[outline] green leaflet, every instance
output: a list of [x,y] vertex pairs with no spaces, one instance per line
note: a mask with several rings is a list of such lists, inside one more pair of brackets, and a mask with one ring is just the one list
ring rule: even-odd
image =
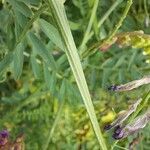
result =
[[24,45],[21,43],[19,44],[18,44],[14,52],[13,59],[13,69],[12,69],[14,77],[16,80],[20,78],[22,72],[23,66],[24,57],[23,53],[24,49]]
[[34,48],[33,50],[35,50],[38,55],[42,57],[42,58],[49,66],[50,67],[54,70],[58,69],[57,68],[56,62],[55,61],[50,51],[48,51],[43,43],[38,39],[36,35],[30,32],[28,35],[29,39],[31,43]]
[[27,5],[31,4],[34,5],[39,5],[41,1],[39,0],[18,0],[16,1],[23,2]]
[[27,17],[25,16],[21,13],[19,11],[15,10],[15,14],[17,21],[22,28],[24,28],[26,25],[28,21]]
[[57,80],[56,75],[53,71],[53,73],[48,70],[48,68],[47,64],[44,63],[44,77],[47,88],[49,89],[51,94],[54,94]]
[[15,25],[15,36],[17,41],[20,36],[22,32],[22,29],[18,22],[16,20]]
[[36,59],[36,57],[33,53],[31,56],[31,65],[34,76],[36,79],[40,79],[41,77],[41,68]]
[[4,59],[0,61],[0,74],[2,74],[2,73],[6,68],[7,70],[8,65],[9,66],[13,59],[13,54],[11,53],[8,54],[3,58]]
[[48,36],[50,40],[57,46],[61,49],[63,50],[64,49],[64,45],[63,44],[59,33],[57,29],[52,25],[43,19],[41,19],[39,20],[42,31],[47,35],[47,38]]
[[9,2],[13,7],[14,11],[16,9],[17,10],[25,16],[27,17],[31,17],[32,16],[32,12],[28,6],[23,2],[13,0],[9,0]]

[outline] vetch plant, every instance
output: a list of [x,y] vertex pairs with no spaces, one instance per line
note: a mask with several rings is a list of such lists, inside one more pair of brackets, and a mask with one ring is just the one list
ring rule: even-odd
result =
[[[150,112],[149,107],[147,111],[147,112],[142,115],[138,116],[137,116],[142,109],[146,106],[147,102],[148,101],[150,97],[149,96],[149,92],[147,96],[144,100],[143,101],[141,97],[139,99],[135,101],[135,103],[128,107],[130,108],[124,111],[119,114],[116,120],[115,120],[110,124],[106,125],[104,129],[107,130],[111,130],[109,129],[114,128],[114,131],[113,138],[118,140],[121,139],[125,138],[130,135],[136,133],[141,129],[142,129],[149,123],[150,119]],[[149,84],[149,77],[146,77],[139,80],[137,80],[127,83],[123,85],[116,86],[112,86],[108,89],[110,90],[115,91],[128,91],[138,87],[145,84]],[[128,118],[129,118],[132,113],[133,113],[133,115],[130,119],[127,124],[122,123]],[[140,103],[144,101],[143,104]]]
[[18,135],[15,140],[15,141],[10,140],[9,136],[9,132],[7,130],[4,130],[0,131],[0,149],[3,150],[10,150],[8,149],[15,150],[25,150],[24,147],[24,138],[23,134]]
[[105,130],[108,130],[112,128],[117,127],[117,128],[122,125],[123,122],[135,111],[136,111],[137,107],[140,103],[142,99],[141,98],[137,100],[136,99],[135,103],[128,107],[130,108],[120,113],[115,121],[110,124],[106,126],[105,125]]
[[120,124],[116,127],[114,132],[113,137],[116,139],[120,139],[125,138],[130,135],[133,134],[137,133],[140,129],[142,129],[149,123],[150,119],[150,111],[149,109],[146,113],[140,116],[139,116],[133,120],[134,121],[128,124],[123,127],[120,126]]
[[120,85],[116,86],[118,85],[113,85],[109,87],[108,86],[108,90],[119,92],[125,91],[129,91],[137,88],[143,85],[148,84],[150,83],[150,77],[149,76],[145,76],[147,77],[143,77],[142,79],[132,81],[126,84]]
[[[149,60],[150,39],[149,32],[149,16],[148,12],[150,5],[148,1],[117,0],[113,1],[107,0],[87,0],[75,0],[71,1],[59,0],[4,0],[0,2],[0,104],[0,115],[1,113],[0,125],[1,129],[7,128],[11,130],[11,134],[15,141],[11,141],[7,131],[2,131],[0,135],[0,140],[1,146],[9,146],[13,147],[17,143],[19,148],[24,140],[22,135],[16,138],[19,129],[25,130],[26,144],[26,149],[44,150],[53,149],[100,149],[104,150],[109,149],[114,141],[109,134],[100,129],[109,121],[113,122],[107,128],[113,129],[114,133],[113,137],[116,139],[126,138],[120,145],[125,146],[130,143],[127,138],[131,133],[135,133],[140,129],[146,126],[149,120],[149,112],[144,113],[145,107],[148,103],[149,97],[149,93],[145,96],[142,91],[138,93],[138,87],[147,87],[150,82],[150,77],[145,75],[149,73],[150,64],[146,64]],[[117,119],[113,121],[115,115],[112,110],[126,105],[125,93],[134,89],[137,89],[131,98],[136,100],[127,110],[119,114]],[[103,90],[108,85],[112,85],[108,90],[116,92],[124,92],[123,94],[115,96]],[[145,146],[149,137],[144,130],[143,131],[143,139],[142,144]],[[132,82],[122,84],[127,80]],[[139,95],[140,98],[133,96],[134,95]],[[107,51],[110,47],[111,51]],[[142,31],[135,31],[140,29]],[[141,75],[143,76],[140,80]]]

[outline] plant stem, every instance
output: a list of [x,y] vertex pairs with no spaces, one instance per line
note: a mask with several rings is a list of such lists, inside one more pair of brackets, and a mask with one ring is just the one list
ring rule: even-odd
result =
[[46,5],[42,5],[36,12],[32,17],[25,27],[24,28],[16,43],[15,47],[22,41],[25,35],[33,23],[40,15],[41,13],[42,15],[43,11],[45,11],[47,7]]
[[82,41],[79,49],[80,49],[82,53],[85,49],[84,50],[85,45],[89,39],[89,34],[93,24],[95,17],[98,6],[98,4],[99,0],[95,0],[91,15],[88,25],[86,30]]
[[146,0],[144,0],[144,8],[146,16],[149,16],[148,9],[147,7]]
[[113,4],[104,15],[100,20],[98,23],[98,24],[99,29],[104,22],[109,16],[113,11],[123,0],[116,0]]
[[59,108],[55,119],[52,127],[49,133],[49,135],[46,143],[43,149],[43,150],[47,150],[51,139],[54,133],[54,131],[61,117],[62,111],[63,111],[63,107],[65,103],[65,99],[62,99],[61,103]]
[[122,16],[119,21],[115,26],[115,27],[112,32],[109,36],[106,41],[110,41],[115,34],[116,34],[118,30],[121,26],[123,22],[127,16],[128,13],[133,2],[131,1],[133,0],[128,0],[127,3],[126,7]]
[[61,36],[64,43],[64,49],[68,59],[70,65],[74,76],[78,87],[82,97],[88,113],[96,135],[100,145],[100,148],[103,150],[107,150],[106,144],[105,144],[102,133],[99,127],[99,123],[98,123],[92,102],[88,88],[83,71],[79,57],[78,53],[77,52],[76,46],[73,39],[71,32],[66,15],[64,7],[62,1],[58,0],[46,0],[48,4],[49,9],[50,9],[55,20],[59,31]]
[[[116,0],[113,4],[104,15],[100,20],[98,23],[98,28],[102,27],[101,26],[104,22],[109,16],[112,12],[113,10],[114,12],[115,8],[124,0]],[[84,42],[85,44],[87,43],[90,38],[94,35],[94,32],[92,31],[88,33],[88,36],[86,40],[88,40]],[[87,52],[85,51],[86,52],[81,52],[81,55]],[[82,42],[82,43],[83,43],[83,42]]]
[[122,16],[118,22],[115,26],[115,27],[112,32],[108,37],[108,39],[107,37],[104,41],[100,41],[91,46],[87,51],[84,52],[86,53],[83,53],[83,57],[86,57],[93,54],[94,53],[95,53],[100,46],[101,44],[106,43],[112,40],[113,36],[117,33],[118,30],[121,26],[127,15],[127,14],[129,11],[132,4],[132,0],[128,0],[127,3],[127,4],[122,15]]
[[149,99],[150,99],[150,90],[147,95],[146,93],[145,99],[144,97],[141,103],[134,113],[135,114],[131,115],[130,119],[129,117],[128,123],[131,123],[134,119],[139,113],[147,104]]

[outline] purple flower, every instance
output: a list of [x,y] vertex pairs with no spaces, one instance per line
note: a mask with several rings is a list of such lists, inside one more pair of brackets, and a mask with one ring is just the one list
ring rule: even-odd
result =
[[0,138],[8,138],[9,134],[10,133],[6,130],[4,130],[0,132]]
[[112,137],[117,140],[121,139],[122,137],[123,139],[124,133],[123,128],[118,125],[118,126],[115,127],[113,136]]
[[104,129],[106,130],[110,130],[108,129],[114,128],[118,126],[122,125],[123,122],[135,111],[137,107],[140,103],[142,99],[141,98],[137,100],[136,99],[135,103],[134,103],[130,106],[129,107],[126,111],[121,112],[115,120],[110,124],[105,126]]
[[117,90],[117,86],[115,85],[113,85],[107,88],[109,89],[107,90],[112,91],[116,91]]
[[117,140],[119,139],[126,138],[128,136],[138,132],[138,131],[146,126],[150,120],[150,111],[149,109],[146,113],[140,116],[139,116],[132,121],[132,122],[128,124],[124,127],[122,128],[119,126],[116,127],[114,131],[113,138]]
[[121,131],[122,129],[119,125],[115,127],[114,133],[119,134]]
[[104,130],[108,130],[112,128],[113,127],[109,124],[104,126]]
[[0,132],[0,146],[1,146],[5,145],[8,141],[9,134],[7,130],[4,130]]
[[120,131],[116,133],[115,131],[113,135],[112,137],[117,140],[121,139],[121,137],[122,139],[124,135],[124,131],[122,129],[117,131]]
[[145,76],[147,77],[143,77],[142,79],[132,81],[125,84],[119,85],[113,85],[108,88],[108,90],[119,92],[125,91],[129,91],[139,87],[143,85],[148,84],[150,83],[150,76]]

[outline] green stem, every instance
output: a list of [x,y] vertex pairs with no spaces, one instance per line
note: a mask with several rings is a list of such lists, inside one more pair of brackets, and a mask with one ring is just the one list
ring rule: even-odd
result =
[[95,1],[92,11],[90,19],[86,30],[82,41],[79,49],[82,51],[86,50],[84,49],[85,45],[89,39],[89,34],[93,24],[95,17],[98,6],[98,4],[99,0],[95,0]]
[[24,28],[16,43],[16,46],[15,47],[21,42],[29,29],[33,23],[40,15],[41,13],[42,15],[43,11],[45,11],[47,7],[46,5],[42,5],[36,12],[27,24]]
[[149,15],[147,7],[146,0],[144,0],[144,8],[146,16],[150,16]]
[[131,1],[133,0],[128,0],[127,3],[126,7],[122,16],[119,21],[115,26],[115,27],[112,32],[109,36],[106,41],[110,41],[114,36],[117,32],[120,27],[121,27],[123,22],[127,16],[128,13],[133,2]]
[[[100,20],[98,23],[98,28],[102,27],[101,26],[109,16],[115,9],[123,0],[116,0],[113,4],[104,15]],[[90,39],[94,34],[94,32],[92,31],[88,33],[88,35],[87,39]],[[85,52],[81,52],[81,55],[85,55],[85,53],[87,53],[86,50]],[[88,40],[84,43],[86,44]],[[86,55],[87,55],[88,54],[86,54]]]
[[112,40],[113,36],[117,33],[118,30],[121,26],[127,15],[127,14],[129,11],[132,4],[132,0],[128,0],[127,4],[122,15],[122,16],[118,22],[115,26],[115,27],[112,32],[108,37],[106,40],[102,41],[100,41],[91,46],[83,55],[83,57],[86,57],[93,54],[94,53],[95,53],[100,46],[101,44],[106,43]]
[[144,97],[141,103],[134,113],[133,116],[132,114],[128,121],[128,123],[131,123],[134,119],[139,113],[147,104],[149,99],[150,99],[150,90],[147,95],[146,94],[145,99]]
[[63,107],[65,103],[65,99],[62,99],[61,103],[59,108],[55,119],[52,127],[49,133],[49,135],[46,143],[43,149],[43,150],[47,150],[51,139],[54,133],[54,131],[61,117],[62,111],[63,111]]
[[118,142],[119,141],[116,141],[112,144],[111,149],[112,150],[113,150],[116,145]]
[[96,135],[100,145],[100,148],[103,150],[107,150],[106,144],[105,144],[102,133],[99,127],[99,123],[98,123],[94,109],[94,108],[90,95],[88,88],[83,71],[79,56],[77,52],[76,46],[74,42],[70,28],[68,22],[64,7],[62,1],[58,0],[46,0],[48,4],[48,6],[51,11],[61,36],[64,43],[64,48],[70,65],[74,76],[78,87],[82,97],[88,113]]
[[149,25],[149,14],[146,2],[146,0],[144,0],[144,8],[146,17],[145,18],[145,24],[147,28]]
[[104,22],[109,16],[113,11],[114,9],[115,11],[115,8],[124,0],[116,0],[113,4],[104,15],[100,20],[98,23],[98,24],[99,29]]
[[129,150],[129,149],[122,147],[118,145],[115,145],[115,147],[117,147],[121,150],[121,149],[124,150]]

